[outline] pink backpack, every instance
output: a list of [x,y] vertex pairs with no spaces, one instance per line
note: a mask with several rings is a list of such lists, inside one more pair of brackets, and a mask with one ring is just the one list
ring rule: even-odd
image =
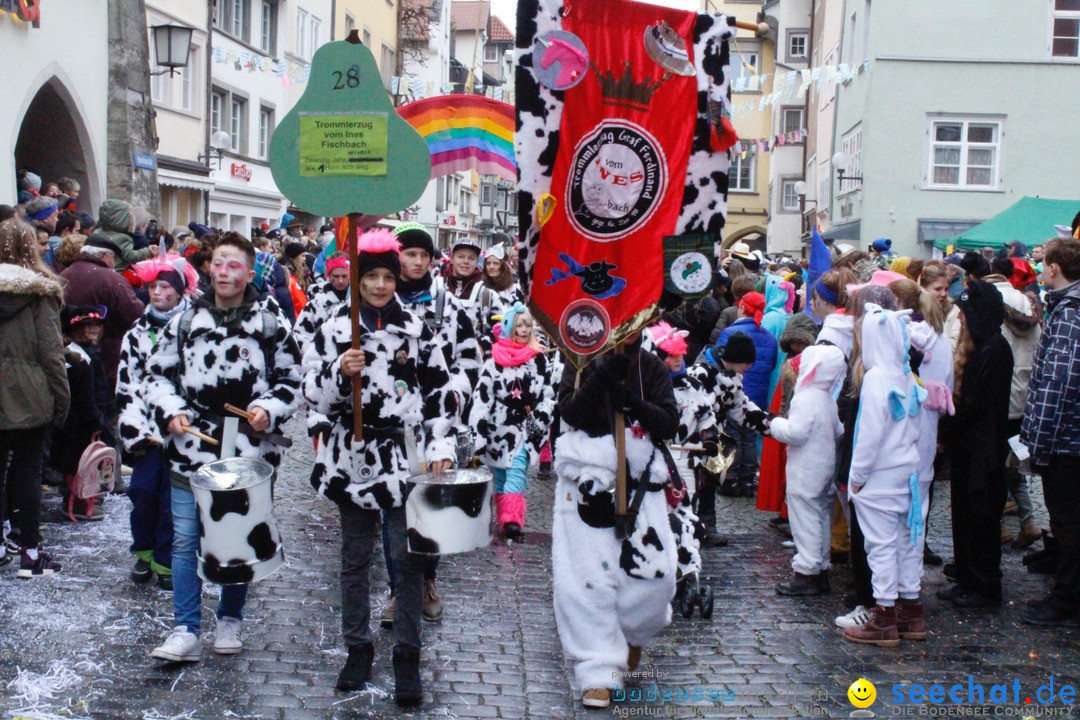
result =
[[92,441],[81,455],[76,474],[69,477],[69,488],[70,492],[67,508],[69,519],[76,521],[73,510],[75,500],[88,500],[87,515],[91,514],[98,497],[113,490],[115,483],[115,476],[118,471],[118,461],[115,449],[100,441]]

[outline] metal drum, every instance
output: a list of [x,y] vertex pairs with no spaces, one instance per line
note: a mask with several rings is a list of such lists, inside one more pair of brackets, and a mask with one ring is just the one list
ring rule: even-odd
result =
[[198,560],[198,575],[205,580],[220,584],[239,584],[255,582],[269,576],[284,563],[284,555],[279,533],[273,518],[272,483],[275,468],[261,459],[235,457],[204,464],[190,480],[198,509],[201,527]]
[[439,474],[416,475],[407,479],[409,492],[405,505],[409,552],[431,555],[462,553],[489,545],[491,538],[491,509],[492,475],[487,469],[458,469]]

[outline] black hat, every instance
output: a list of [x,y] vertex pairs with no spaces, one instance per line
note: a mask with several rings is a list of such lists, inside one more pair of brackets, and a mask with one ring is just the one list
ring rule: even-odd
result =
[[462,236],[453,243],[451,249],[451,255],[459,249],[464,248],[475,250],[478,256],[482,252],[482,248],[477,240],[467,236]]
[[306,252],[305,247],[302,243],[294,242],[285,246],[284,253],[285,256],[290,259],[294,259]]
[[968,332],[976,342],[986,339],[998,332],[1005,319],[1005,308],[1001,293],[993,284],[977,279],[968,280],[966,287],[955,302],[964,314],[965,324]]
[[391,231],[379,228],[365,233],[361,236],[357,244],[358,251],[357,262],[357,274],[360,278],[372,270],[381,267],[388,269],[396,278],[401,274],[400,251],[400,243]]
[[84,324],[91,322],[104,322],[107,315],[107,307],[99,305],[65,305],[61,314],[62,327],[65,332],[72,330]]
[[122,250],[118,245],[106,236],[98,234],[93,234],[84,241],[84,246],[95,247],[108,250],[118,257],[122,256]]
[[722,352],[721,360],[732,363],[754,363],[756,359],[756,349],[752,339],[746,333],[738,332],[730,336]]
[[427,229],[418,223],[409,223],[403,224],[395,229],[395,234],[401,244],[402,250],[413,248],[419,248],[428,252],[435,259],[436,253],[433,241]]

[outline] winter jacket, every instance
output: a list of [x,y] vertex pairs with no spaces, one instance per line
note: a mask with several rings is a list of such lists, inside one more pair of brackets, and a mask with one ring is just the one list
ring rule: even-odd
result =
[[849,360],[852,352],[854,335],[854,318],[848,314],[832,313],[824,318],[821,329],[817,336],[816,344],[828,344],[838,347]]
[[101,343],[103,364],[110,386],[115,386],[123,336],[143,313],[145,306],[136,296],[130,284],[118,273],[107,267],[101,259],[83,255],[60,275],[67,283],[64,293],[66,303],[72,305],[104,305],[108,309]]
[[722,309],[710,334],[709,345],[715,345],[719,337],[720,333],[728,327],[738,319],[739,309],[735,304]]
[[[461,302],[448,291],[442,278],[434,278],[431,288],[431,292],[411,302],[402,302],[404,307],[419,315],[435,336],[435,343],[442,351],[452,378],[451,385],[457,396],[459,412],[466,412],[470,398],[478,383],[483,357],[473,322]],[[441,322],[435,317],[439,294],[443,295]]]
[[775,417],[769,425],[772,438],[788,445],[786,471],[788,491],[819,494],[831,486],[835,467],[836,443],[845,430],[838,416],[834,396],[838,393],[846,375],[847,364],[842,352],[834,346],[822,345],[807,348],[800,356],[800,366],[796,386],[787,417]]
[[[488,467],[509,468],[523,448],[536,456],[547,437],[546,430],[551,424],[555,403],[555,396],[551,378],[551,366],[549,358],[543,354],[538,354],[530,360],[518,366],[500,366],[492,358],[486,361],[480,374],[479,383],[473,395],[467,425],[476,430],[476,448],[482,462]],[[539,436],[529,437],[525,417],[530,413],[536,426],[545,431]]]
[[338,291],[328,284],[318,292],[312,292],[308,297],[308,302],[297,318],[293,331],[302,355],[307,347],[323,323],[327,321],[334,315],[337,305],[346,301],[348,297],[348,290]]
[[705,359],[688,368],[688,375],[702,385],[703,390],[713,398],[716,422],[721,425],[726,420],[761,433],[767,433],[767,413],[754,403],[744,391],[742,380],[739,375],[714,362],[711,349],[707,349]]
[[[186,415],[192,428],[217,439],[221,439],[223,418],[234,416],[224,408],[227,403],[245,409],[257,404],[269,415],[271,432],[278,430],[300,405],[300,355],[288,321],[270,300],[260,300],[254,285],[248,285],[242,306],[225,310],[216,307],[213,292],[198,299],[192,309],[171,319],[150,358],[145,390],[158,430],[167,441],[166,456],[172,467],[173,484],[185,488],[191,475],[202,465],[217,459],[219,449],[190,434],[176,435],[168,434],[168,422],[175,416]],[[280,449],[269,442],[240,433],[236,439],[237,456],[261,458],[276,467],[281,459]],[[182,342],[178,335],[186,317],[191,323]]]
[[[944,329],[944,333],[950,344],[951,350],[955,354],[959,343],[959,339],[962,326],[959,316],[960,314],[960,309],[957,305],[953,304],[950,308],[945,320]],[[963,288],[960,286],[961,293]],[[959,297],[959,292],[956,297]]]
[[1013,367],[1011,350],[1000,329],[1004,318],[1003,304],[985,303],[974,307],[978,312],[965,312],[965,324],[974,344],[963,370],[957,399],[955,416],[942,418],[940,423],[951,461],[951,470],[953,478],[964,478],[963,486],[969,490],[969,497],[957,500],[968,503],[980,513],[993,512],[985,489],[1004,486],[1003,476],[1007,451],[1007,430]]
[[908,509],[912,498],[910,478],[917,473],[919,460],[917,443],[920,429],[918,415],[921,409],[921,398],[916,379],[907,368],[907,344],[901,316],[871,303],[866,305],[866,313],[862,322],[862,362],[866,370],[860,390],[860,404],[854,430],[854,439],[848,481],[849,495],[857,488],[861,500],[873,503],[884,510],[899,512]]
[[1028,448],[1034,465],[1046,465],[1054,455],[1080,456],[1080,334],[1080,280],[1064,288],[1047,292],[1046,301],[1049,312],[1036,356],[1029,385],[1027,401],[1020,438]]
[[[119,434],[126,455],[134,457],[143,453],[151,442],[148,438],[163,439],[155,422],[151,407],[147,400],[145,384],[150,360],[155,348],[164,336],[166,323],[151,313],[149,308],[125,335],[123,340],[116,388]],[[186,302],[180,312],[188,308]]]
[[48,463],[51,468],[64,475],[75,475],[82,454],[90,443],[94,434],[102,431],[105,426],[105,415],[107,400],[104,374],[98,348],[93,348],[93,353],[88,351],[73,341],[67,346],[65,356],[67,374],[71,397],[70,409],[62,427],[53,435]]
[[779,355],[778,343],[776,339],[768,330],[755,324],[753,318],[743,318],[738,319],[720,334],[713,351],[714,356],[719,358],[730,336],[737,332],[742,332],[751,337],[756,350],[756,359],[752,366],[743,374],[743,387],[748,397],[759,407],[766,407],[775,383],[770,386],[770,380]]
[[701,441],[703,432],[707,437],[715,438],[717,426],[715,408],[715,397],[698,378],[691,376],[686,369],[672,376],[672,381],[676,402],[679,412],[679,422],[674,441],[681,444],[693,444]]
[[122,200],[114,200],[108,199],[103,202],[99,209],[98,222],[91,236],[100,236],[110,241],[119,247],[121,251],[116,257],[115,270],[118,274],[128,269],[130,265],[153,256],[155,249],[148,246],[140,250],[135,249],[134,241],[130,233],[132,229],[132,219],[130,205]]
[[37,428],[50,424],[60,427],[67,413],[70,399],[61,334],[60,311],[63,300],[63,286],[54,279],[12,264],[0,263],[0,430],[19,430]]
[[991,275],[984,279],[996,287],[1001,294],[1005,307],[1005,319],[1001,330],[1013,353],[1013,373],[1011,387],[1009,414],[1009,419],[1017,419],[1023,417],[1032,368],[1041,335],[1042,308],[1036,299],[1012,286],[1008,280],[998,275]]
[[454,460],[456,442],[451,429],[458,410],[445,357],[435,344],[434,337],[421,318],[393,300],[379,311],[362,307],[361,318],[362,330],[361,345],[366,363],[361,375],[364,430],[363,439],[354,441],[353,379],[341,374],[339,357],[351,347],[352,333],[349,304],[339,304],[333,317],[322,325],[304,353],[304,395],[314,411],[327,416],[333,425],[328,439],[318,450],[310,480],[317,492],[336,503],[371,510],[401,507],[405,498],[405,480],[411,473],[406,451],[406,435],[422,428],[427,462]]

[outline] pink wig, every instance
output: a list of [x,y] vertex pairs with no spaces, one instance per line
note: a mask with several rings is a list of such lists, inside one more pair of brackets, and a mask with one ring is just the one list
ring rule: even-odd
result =
[[685,356],[688,350],[686,340],[687,332],[678,330],[665,321],[660,321],[655,325],[648,328],[650,334],[657,347],[661,350],[670,355]]
[[185,295],[191,297],[198,294],[198,275],[194,267],[179,255],[170,253],[163,258],[159,257],[138,262],[132,266],[132,270],[141,281],[147,285],[157,279],[160,273],[174,271],[180,274],[184,281],[185,289]]
[[383,229],[376,229],[364,233],[360,238],[357,246],[358,252],[375,253],[395,252],[400,253],[401,247],[399,241],[392,231]]

